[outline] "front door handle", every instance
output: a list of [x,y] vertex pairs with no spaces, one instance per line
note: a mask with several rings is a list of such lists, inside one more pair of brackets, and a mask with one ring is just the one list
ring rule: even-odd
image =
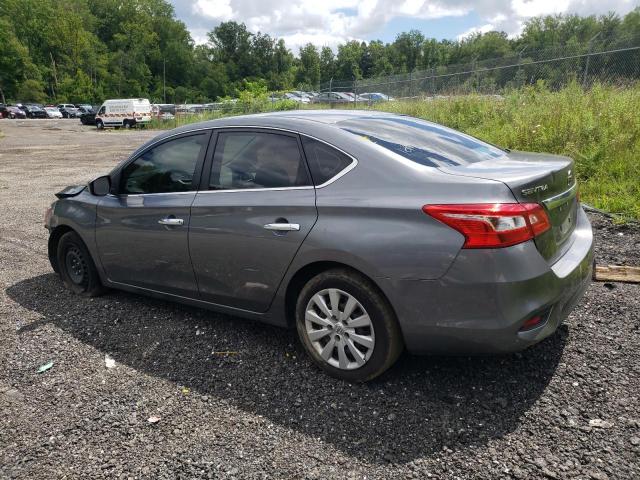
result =
[[293,223],[271,223],[266,225],[265,223],[264,228],[268,230],[283,232],[294,231],[300,231],[300,225]]
[[158,223],[162,225],[173,226],[181,226],[184,224],[184,220],[179,218],[174,218],[168,217],[157,221],[159,222]]

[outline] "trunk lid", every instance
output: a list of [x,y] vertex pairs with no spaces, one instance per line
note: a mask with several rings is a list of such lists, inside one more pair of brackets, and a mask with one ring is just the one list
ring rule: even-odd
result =
[[551,229],[537,237],[535,242],[538,249],[545,259],[552,263],[570,247],[569,239],[575,227],[578,205],[574,163],[571,158],[553,155],[524,152],[509,152],[509,154],[499,158],[457,166],[440,167],[441,171],[451,174],[501,181],[508,186],[517,200],[522,203],[540,203],[547,213],[552,225]]

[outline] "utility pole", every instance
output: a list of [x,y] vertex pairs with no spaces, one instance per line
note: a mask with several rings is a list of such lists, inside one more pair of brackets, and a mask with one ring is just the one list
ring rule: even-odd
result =
[[166,100],[166,58],[163,57],[163,95],[165,105],[167,103]]

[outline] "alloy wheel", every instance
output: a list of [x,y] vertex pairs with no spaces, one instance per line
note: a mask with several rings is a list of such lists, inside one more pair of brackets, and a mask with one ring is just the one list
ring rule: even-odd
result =
[[375,345],[375,334],[372,322],[367,312],[360,302],[353,295],[338,289],[330,288],[318,292],[311,297],[305,310],[305,332],[310,343],[322,359],[331,366],[344,370],[351,370],[362,367],[371,358]]

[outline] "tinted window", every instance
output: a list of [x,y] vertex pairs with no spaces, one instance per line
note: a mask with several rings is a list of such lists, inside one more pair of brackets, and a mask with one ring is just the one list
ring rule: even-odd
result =
[[220,134],[218,138],[210,183],[210,189],[240,189],[263,188],[278,188],[309,185],[309,177],[301,157],[297,139],[293,137],[276,134],[253,132],[231,132]]
[[169,141],[161,144],[145,152],[123,170],[121,184],[121,192],[131,194],[180,192],[194,190],[192,183],[197,161],[205,149],[209,134],[199,134]]
[[305,153],[315,185],[321,185],[339,173],[352,163],[352,159],[346,155],[327,145],[319,141],[306,137],[302,136],[302,142]]
[[394,117],[370,117],[353,119],[338,122],[338,126],[352,133],[365,138],[391,151],[417,163],[431,167],[464,165],[487,160],[504,156],[505,152],[498,148],[472,137],[437,124],[412,118]]

